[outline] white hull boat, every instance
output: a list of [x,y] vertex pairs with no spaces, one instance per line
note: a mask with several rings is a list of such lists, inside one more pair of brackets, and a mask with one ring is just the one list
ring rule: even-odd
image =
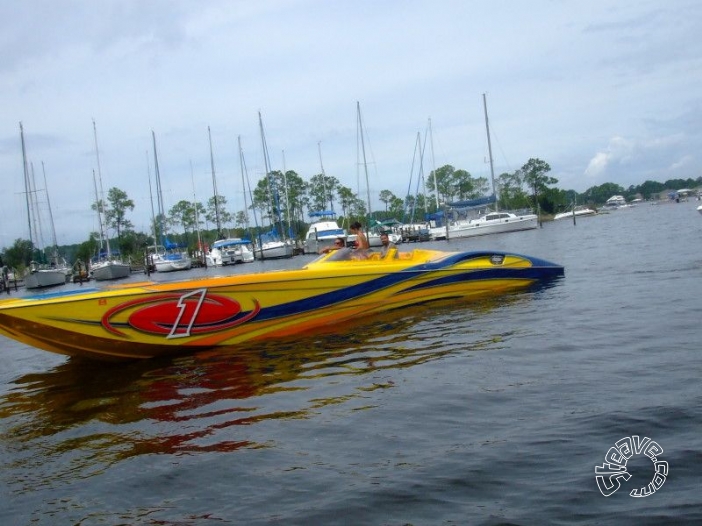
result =
[[294,247],[289,243],[281,241],[270,241],[262,244],[260,247],[256,247],[254,253],[256,259],[272,259],[289,258],[293,256],[294,252]]
[[321,221],[312,224],[309,228],[303,246],[304,254],[317,254],[323,249],[334,246],[334,241],[338,238],[342,238],[346,240],[348,236],[344,229],[340,228],[335,221]]
[[451,223],[447,227],[437,227],[429,230],[433,239],[449,239],[462,238],[485,235],[535,229],[538,227],[538,218],[536,214],[517,215],[509,212],[492,212],[476,219],[468,220],[462,220]]
[[25,276],[24,280],[26,289],[36,289],[66,284],[66,268],[41,268],[33,267]]
[[117,259],[109,259],[96,262],[91,265],[91,277],[97,281],[105,281],[125,278],[131,275],[131,268],[129,264]]
[[234,238],[227,238],[215,242],[206,257],[208,266],[225,266],[230,264],[245,263],[249,263],[254,261],[255,257],[252,243],[248,239]]
[[579,206],[574,209],[567,212],[558,213],[554,216],[554,220],[558,220],[572,218],[573,216],[578,217],[596,215],[597,213],[595,210],[584,206]]

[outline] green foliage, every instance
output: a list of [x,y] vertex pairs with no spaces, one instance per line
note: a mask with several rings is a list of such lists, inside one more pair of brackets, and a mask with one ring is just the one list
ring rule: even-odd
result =
[[26,240],[17,238],[12,247],[5,249],[3,255],[3,260],[5,265],[11,268],[27,267],[32,259],[33,259],[34,247],[30,240]]

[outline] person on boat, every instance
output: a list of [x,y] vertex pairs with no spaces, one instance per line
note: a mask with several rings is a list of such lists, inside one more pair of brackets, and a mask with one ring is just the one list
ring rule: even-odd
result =
[[346,246],[345,239],[342,237],[337,237],[334,242],[333,246],[328,246],[323,248],[320,252],[320,254],[325,254],[332,251],[338,250],[345,247]]
[[367,238],[363,231],[362,226],[360,222],[357,221],[350,225],[350,229],[352,233],[356,235],[356,249],[367,250],[371,247],[370,246]]
[[381,232],[380,234],[381,248],[380,252],[381,258],[385,257],[390,249],[396,248],[395,243],[390,242],[389,236],[387,232]]

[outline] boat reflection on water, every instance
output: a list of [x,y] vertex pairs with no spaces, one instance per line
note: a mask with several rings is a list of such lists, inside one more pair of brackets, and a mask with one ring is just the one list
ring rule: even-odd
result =
[[458,309],[461,317],[460,340],[450,336],[456,328],[457,303],[445,301],[432,307],[434,315],[427,318],[425,305],[377,316],[371,326],[368,321],[349,324],[347,335],[323,334],[237,348],[222,348],[179,358],[138,361],[119,365],[72,359],[46,372],[30,373],[16,379],[11,390],[0,397],[1,440],[13,444],[19,456],[27,456],[27,462],[36,464],[36,480],[16,481],[21,485],[58,482],[65,477],[90,476],[117,462],[144,454],[180,454],[270,447],[281,435],[274,427],[279,419],[309,419],[333,407],[343,411],[367,410],[375,406],[373,391],[393,388],[400,371],[454,354],[500,349],[499,337],[482,329],[471,329],[487,312],[513,303],[530,302],[532,295],[523,293],[461,305]]

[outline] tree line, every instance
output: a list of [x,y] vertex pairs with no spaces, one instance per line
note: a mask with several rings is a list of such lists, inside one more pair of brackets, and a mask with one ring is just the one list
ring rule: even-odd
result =
[[[119,251],[140,261],[147,245],[164,244],[165,239],[193,250],[198,249],[198,240],[208,243],[225,236],[256,238],[259,234],[273,229],[292,238],[302,239],[306,233],[305,211],[337,211],[341,227],[357,220],[367,222],[395,219],[403,223],[425,222],[427,216],[449,206],[453,202],[473,199],[492,194],[492,182],[483,177],[474,177],[466,170],[444,165],[420,180],[414,195],[398,196],[386,189],[380,191],[378,197],[385,209],[370,211],[369,203],[335,177],[320,173],[306,181],[293,170],[271,172],[252,188],[245,189],[246,207],[233,213],[228,209],[226,195],[214,195],[205,203],[180,200],[165,213],[153,217],[151,233],[136,232],[127,215],[136,207],[125,191],[116,187],[110,188],[105,201],[99,200],[91,205],[93,210],[100,210],[104,218],[106,234],[115,240]],[[547,216],[565,210],[575,202],[597,207],[613,195],[623,195],[628,201],[638,196],[646,200],[667,189],[691,188],[702,185],[702,176],[695,179],[673,179],[662,182],[648,181],[626,189],[615,183],[607,183],[589,188],[581,193],[556,187],[559,180],[549,175],[551,166],[541,159],[533,158],[512,173],[502,173],[495,178],[499,209],[531,209]],[[43,255],[29,240],[17,239],[12,246],[3,250],[2,259],[5,265],[18,268],[28,265],[30,260],[42,260]],[[88,261],[100,251],[100,232],[91,232],[87,240],[77,245],[57,247],[68,261]]]

